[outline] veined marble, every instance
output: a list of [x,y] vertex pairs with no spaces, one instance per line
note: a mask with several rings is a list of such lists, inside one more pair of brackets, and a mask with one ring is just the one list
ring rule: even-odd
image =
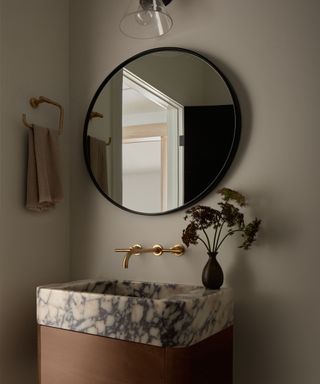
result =
[[50,285],[37,288],[37,324],[130,341],[165,347],[181,347],[193,345],[207,338],[233,324],[233,304],[231,288],[224,288],[217,290],[207,290],[201,286],[112,280],[104,281],[85,280],[62,284]]

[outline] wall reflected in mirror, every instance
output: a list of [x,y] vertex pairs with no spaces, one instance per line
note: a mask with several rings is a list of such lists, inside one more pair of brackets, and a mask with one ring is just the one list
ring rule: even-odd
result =
[[[85,130],[85,157],[92,178],[99,189],[108,199],[122,208],[139,213],[150,214],[159,214],[175,210],[193,203],[214,187],[226,171],[232,160],[238,144],[240,133],[240,119],[235,96],[226,80],[213,64],[196,54],[182,49],[156,49],[142,54],[121,65],[106,78],[97,91],[88,111]],[[90,118],[93,112],[98,112],[100,117]]]

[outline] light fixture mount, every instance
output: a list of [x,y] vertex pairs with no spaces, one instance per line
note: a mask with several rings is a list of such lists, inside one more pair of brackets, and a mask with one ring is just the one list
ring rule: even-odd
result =
[[[152,4],[153,2],[153,0],[140,0],[140,5],[144,8],[145,5],[147,5],[147,6]],[[162,0],[162,3],[166,6],[172,2],[172,0]]]
[[144,39],[156,38],[164,35],[169,32],[174,22],[165,7],[173,0],[131,0],[127,10],[120,22],[120,29],[123,34],[131,38]]

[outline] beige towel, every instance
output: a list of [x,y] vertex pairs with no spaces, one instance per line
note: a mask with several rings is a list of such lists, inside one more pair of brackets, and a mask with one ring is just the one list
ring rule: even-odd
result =
[[27,181],[27,185],[26,208],[33,211],[42,212],[54,207],[56,203],[63,199],[62,185],[60,175],[58,137],[58,131],[45,128],[34,125],[29,131],[28,142],[28,158]]
[[97,183],[104,193],[108,194],[108,177],[107,170],[106,147],[106,143],[103,141],[93,137],[89,136],[89,142],[90,148],[89,146],[90,156],[90,165],[92,173]]

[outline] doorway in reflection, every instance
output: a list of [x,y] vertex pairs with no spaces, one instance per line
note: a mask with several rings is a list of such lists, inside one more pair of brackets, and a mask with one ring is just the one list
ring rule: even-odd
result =
[[129,71],[124,68],[123,74],[122,105],[122,204],[136,211],[144,210],[151,213],[171,209],[183,202],[183,148],[179,144],[179,136],[183,135],[183,107]]

